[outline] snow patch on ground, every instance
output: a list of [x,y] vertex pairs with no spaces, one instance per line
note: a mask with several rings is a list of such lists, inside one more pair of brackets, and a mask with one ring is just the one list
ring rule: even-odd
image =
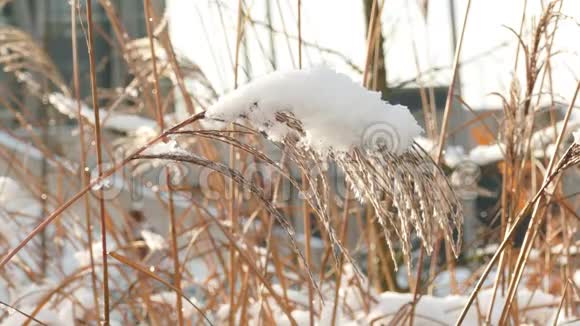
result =
[[[408,323],[410,310],[413,299],[413,293],[387,292],[376,294],[371,293],[374,298],[367,311],[365,302],[360,295],[360,291],[352,278],[347,266],[344,279],[338,292],[338,306],[336,312],[335,325],[386,325],[390,323],[401,325]],[[442,325],[454,325],[467,301],[468,296],[452,295],[438,296],[422,295],[416,305],[415,312],[414,324],[419,326]],[[555,319],[558,305],[560,298],[538,291],[531,291],[527,289],[520,289],[517,294],[517,301],[520,305],[521,319],[540,325],[544,325]],[[295,303],[294,308],[290,313],[299,325],[309,324],[309,312],[305,305],[308,301],[308,294],[306,289],[293,289],[287,288],[285,292],[280,285],[275,284],[272,289],[282,298],[285,294],[289,300]],[[483,324],[485,320],[479,320],[478,310],[484,315],[488,310],[494,290],[489,288],[481,290],[469,310],[462,325],[474,325]],[[325,301],[319,316],[315,318],[315,325],[332,325],[335,296],[334,284],[328,283],[321,290]],[[287,316],[274,300],[265,292],[264,297],[277,325],[291,325]],[[494,307],[490,321],[492,325],[497,325],[506,299],[498,292],[495,300]],[[257,320],[261,310],[266,303],[251,300],[248,304],[248,313],[247,317],[251,322]],[[226,304],[220,306],[215,315],[216,322],[226,322],[229,315],[230,306]],[[320,304],[319,299],[315,298],[315,304]],[[240,318],[239,310],[235,320]]]

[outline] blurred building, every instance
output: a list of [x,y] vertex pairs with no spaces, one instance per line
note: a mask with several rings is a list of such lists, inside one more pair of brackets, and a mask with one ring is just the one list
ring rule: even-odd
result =
[[[20,0],[8,2],[2,9],[0,13],[0,25],[12,25],[29,33],[42,44],[49,55],[54,61],[66,81],[72,81],[71,14],[71,1],[55,0]],[[97,80],[99,87],[110,88],[125,85],[127,78],[127,71],[116,42],[111,36],[113,31],[111,22],[107,17],[103,8],[98,0],[93,0],[93,19],[95,26],[95,51],[98,68]],[[113,1],[113,5],[126,32],[132,39],[147,36],[144,16],[143,1]],[[86,31],[85,0],[80,0],[82,7],[77,18],[77,36],[78,50],[80,54],[87,53],[85,30]],[[88,77],[89,73],[88,55],[79,55],[79,69],[80,69],[82,96],[90,94]],[[162,13],[164,5],[164,0],[154,0],[152,3],[157,13]],[[10,77],[2,76],[3,80]],[[82,23],[78,20],[82,17]]]

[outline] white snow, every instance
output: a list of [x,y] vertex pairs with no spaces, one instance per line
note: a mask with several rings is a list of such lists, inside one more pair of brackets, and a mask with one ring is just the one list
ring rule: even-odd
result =
[[[317,237],[311,237],[310,242],[310,244],[311,248],[319,250],[323,250],[325,245],[323,240],[321,238]],[[296,239],[298,243],[305,244],[306,239],[304,233],[300,233],[296,235]]]
[[[533,148],[541,148],[548,144],[555,142],[557,136],[561,131],[564,126],[564,121],[562,120],[555,123],[555,129],[553,126],[549,126],[534,132],[531,138],[531,144]],[[569,120],[566,126],[566,134],[563,136],[569,136],[575,130],[580,129],[580,109],[573,109],[570,116]]]
[[[106,190],[111,189],[113,186],[114,181],[113,178],[108,177],[110,178],[104,178],[98,182],[97,182],[91,187],[93,191]],[[99,178],[98,174],[98,170],[94,169],[96,170],[91,171],[91,182],[95,182]]]
[[30,158],[39,161],[47,159],[46,160],[49,165],[53,167],[58,167],[58,163],[62,165],[62,167],[66,168],[69,172],[76,173],[77,165],[76,163],[68,161],[65,158],[54,155],[48,159],[45,156],[38,148],[31,144],[15,137],[7,132],[0,131],[0,145],[17,153],[24,156],[23,158]]
[[577,255],[580,249],[580,241],[577,242],[572,244],[568,247],[565,247],[562,243],[555,245],[550,248],[551,253],[555,255],[564,255],[568,254],[573,255]]
[[18,139],[7,133],[0,131],[0,145],[4,146],[21,154],[36,160],[41,160],[45,158],[41,151],[34,146],[28,143],[22,141]]
[[[386,325],[394,321],[396,315],[408,317],[410,305],[413,300],[413,293],[386,292],[378,294],[371,289],[370,295],[375,299],[371,302],[368,313],[354,278],[354,273],[347,263],[339,292],[339,304],[336,313],[336,322],[340,325]],[[415,325],[454,325],[467,301],[468,297],[464,295],[450,295],[444,290],[440,288],[445,296],[422,295],[416,306]],[[525,288],[520,288],[517,293],[517,301],[520,305],[521,320],[525,320],[537,325],[545,325],[549,320],[554,320],[560,298],[545,293],[539,290],[531,291]],[[308,323],[309,318],[308,308],[304,305],[309,302],[306,288],[296,289],[287,288],[286,293],[289,300],[295,304],[291,314],[299,324]],[[482,289],[468,311],[463,325],[477,325],[484,322],[478,320],[478,311],[483,314],[487,312],[494,289],[490,287]],[[318,317],[315,317],[315,325],[331,325],[335,290],[334,285],[330,282],[324,284],[321,289],[325,302]],[[288,318],[276,302],[265,291],[263,299],[271,309],[277,325],[290,325]],[[503,307],[506,299],[499,291],[496,296],[493,312],[490,320],[492,325],[497,325]],[[255,321],[259,318],[260,308],[264,303],[250,299],[247,310],[250,321]],[[222,303],[215,314],[218,323],[227,321],[230,306]],[[468,279],[470,275],[469,270],[458,270],[460,279]],[[283,290],[281,286],[273,283],[273,289],[279,296],[283,296]],[[448,275],[442,274],[437,280],[443,288]],[[319,304],[319,299],[315,297],[315,305]],[[240,319],[239,312],[235,319]],[[367,283],[363,280],[362,287]]]
[[167,142],[160,141],[148,147],[142,154],[145,155],[152,155],[173,154],[187,154],[190,153],[180,147],[175,139],[171,139]]
[[[214,105],[208,109],[205,117],[219,121],[231,122],[245,118],[256,128],[266,133],[270,140],[279,142],[290,136],[298,137],[300,145],[313,150],[322,155],[333,153],[347,152],[357,147],[373,151],[382,141],[390,151],[399,154],[404,152],[412,143],[414,138],[421,133],[422,129],[406,107],[399,105],[392,105],[382,100],[380,93],[367,90],[346,76],[324,66],[319,66],[315,68],[285,72],[275,72],[254,81],[224,96]],[[276,114],[282,112],[292,116],[301,123],[304,132],[301,136],[295,129],[282,122],[276,120]]]
[[[415,325],[433,325],[438,324],[451,325],[455,324],[467,300],[467,296],[457,296],[435,297],[423,294],[416,307]],[[535,307],[552,304],[555,308],[529,309],[525,311],[525,318],[543,325],[552,318],[556,310],[559,298],[537,291],[533,292],[526,289],[520,289],[517,293],[517,299],[522,309],[528,307]],[[398,311],[413,299],[413,294],[407,293],[385,292],[380,295],[378,304],[374,307],[366,318],[369,322],[374,319],[378,319],[384,323],[388,323]],[[487,289],[480,292],[476,301],[471,305],[463,325],[479,325],[477,309],[485,314],[491,301],[493,290]],[[496,298],[491,320],[491,325],[497,325],[505,300],[499,291]]]
[[461,146],[449,146],[445,149],[444,154],[445,163],[449,166],[454,167],[458,165],[466,159],[466,154],[464,148]]
[[[466,161],[475,163],[480,166],[482,166],[503,160],[504,156],[505,146],[501,144],[480,145],[476,146],[467,152],[462,146],[447,146],[443,152],[444,156],[443,157],[445,162],[449,167],[454,168],[459,164]],[[436,148],[437,144],[430,139],[420,136],[415,138],[415,142],[428,152],[433,152]]]
[[431,152],[434,148],[435,146],[435,142],[431,139],[428,138],[424,136],[418,136],[413,140],[427,152]]
[[148,248],[152,251],[162,250],[166,248],[167,248],[167,244],[163,236],[154,232],[147,230],[142,230],[141,232],[141,236],[142,236]]
[[0,176],[0,211],[4,211],[12,213],[16,213],[29,216],[37,216],[41,213],[41,208],[37,200],[32,195],[32,194],[25,189],[15,180],[9,177]]
[[[160,292],[150,296],[150,300],[153,302],[166,305],[173,307],[177,307],[177,299],[175,291],[166,291],[164,292]],[[193,306],[183,298],[179,297],[182,301],[182,305],[183,309],[182,313],[185,318],[192,318],[197,312]],[[195,297],[191,297],[188,299],[198,306],[202,306]]]
[[[454,168],[460,163],[465,161],[469,161],[481,166],[504,160],[505,144],[498,143],[487,145],[480,145],[476,146],[467,152],[460,146],[447,146],[444,152],[444,161],[449,167]],[[552,126],[545,127],[534,132],[531,137],[531,148],[535,157],[539,157],[551,156],[555,150],[554,144],[557,136],[561,131],[565,122],[562,120],[555,123],[555,128]],[[580,110],[574,108],[566,128],[565,137],[572,135],[575,142],[580,144]],[[436,148],[437,144],[432,140],[421,136],[415,137],[415,142],[428,152],[432,152]]]
[[[80,267],[86,266],[90,265],[90,253],[88,249],[85,250],[74,252],[74,257]],[[96,263],[102,259],[102,243],[97,241],[92,243],[93,259]]]
[[491,145],[480,145],[476,147],[471,150],[468,156],[468,160],[476,163],[481,166],[496,162],[503,160],[504,156],[505,146],[502,144],[493,144]]
[[[452,295],[451,282],[452,276],[449,271],[443,271],[437,275],[432,283],[433,287],[433,295],[437,297],[442,297]],[[472,276],[472,271],[465,267],[458,266],[455,270],[454,274],[455,280],[458,284],[464,284],[469,281]]]
[[[70,315],[63,314],[64,311],[60,311],[56,309],[44,309],[39,312],[35,318],[49,325],[75,325]],[[2,325],[6,326],[19,325],[24,325],[28,318],[25,316],[15,311],[9,311],[8,317],[2,321]],[[35,306],[26,306],[19,308],[21,311],[28,312],[34,311]],[[66,302],[70,304],[69,300]]]
[[[109,112],[100,108],[99,113],[102,127],[118,131],[130,133],[135,131],[138,127],[146,127],[155,128],[157,124],[154,120],[132,114],[126,114],[114,112]],[[72,119],[77,119],[77,105],[76,101],[61,93],[51,93],[48,97],[48,101],[61,113]],[[94,125],[95,122],[94,111],[84,103],[81,103],[81,116],[89,122]]]

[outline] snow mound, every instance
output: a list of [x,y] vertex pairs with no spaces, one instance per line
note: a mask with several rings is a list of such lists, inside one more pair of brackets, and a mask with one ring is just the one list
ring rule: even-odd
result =
[[225,96],[207,110],[205,117],[227,123],[242,119],[246,119],[257,129],[265,133],[270,140],[280,142],[289,136],[297,137],[299,145],[323,155],[348,152],[357,147],[375,151],[377,146],[386,146],[391,153],[400,154],[406,151],[413,143],[413,138],[421,133],[422,129],[406,107],[399,105],[392,105],[382,100],[379,92],[370,91],[352,81],[349,77],[324,66],[320,66],[315,68],[285,72],[275,72],[252,82]]

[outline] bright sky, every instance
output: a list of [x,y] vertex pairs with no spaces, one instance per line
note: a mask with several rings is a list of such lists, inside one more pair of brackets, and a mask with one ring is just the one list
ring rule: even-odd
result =
[[[500,107],[500,100],[492,92],[508,93],[514,62],[517,38],[507,27],[519,31],[524,0],[486,0],[472,2],[461,59],[467,62],[461,68],[462,93],[467,103],[476,108]],[[422,72],[438,66],[447,68],[434,74],[422,75],[425,85],[445,85],[449,82],[453,53],[449,0],[430,0],[427,21],[423,19],[416,0],[387,0],[382,14],[383,30],[386,39],[388,82],[392,84],[417,77],[418,70],[415,62],[413,47],[417,49],[418,64]],[[233,88],[233,71],[237,18],[237,1],[195,0],[169,0],[170,30],[175,48],[200,66],[220,93]],[[302,34],[305,41],[342,54],[359,67],[363,67],[366,53],[364,15],[361,0],[303,0],[303,19]],[[552,61],[554,91],[565,100],[571,98],[580,69],[580,61],[578,57],[580,28],[580,1],[566,0],[562,9],[566,17],[561,18],[553,52],[560,52]],[[296,0],[246,0],[246,5],[253,20],[266,22],[266,2],[271,1],[272,23],[278,32],[274,38],[277,69],[286,70],[297,66],[297,41],[289,43],[282,33],[297,36],[296,17]],[[272,71],[269,35],[263,27],[246,22],[246,40],[247,50],[241,49],[240,66],[253,77]],[[337,55],[304,46],[304,66],[326,62],[359,81],[361,77]],[[528,0],[524,40],[529,43],[532,18],[537,21],[541,11],[541,0]],[[457,32],[460,32],[467,0],[455,0]],[[520,61],[518,74],[524,76],[523,65]],[[246,73],[240,75],[240,83],[246,82]]]

